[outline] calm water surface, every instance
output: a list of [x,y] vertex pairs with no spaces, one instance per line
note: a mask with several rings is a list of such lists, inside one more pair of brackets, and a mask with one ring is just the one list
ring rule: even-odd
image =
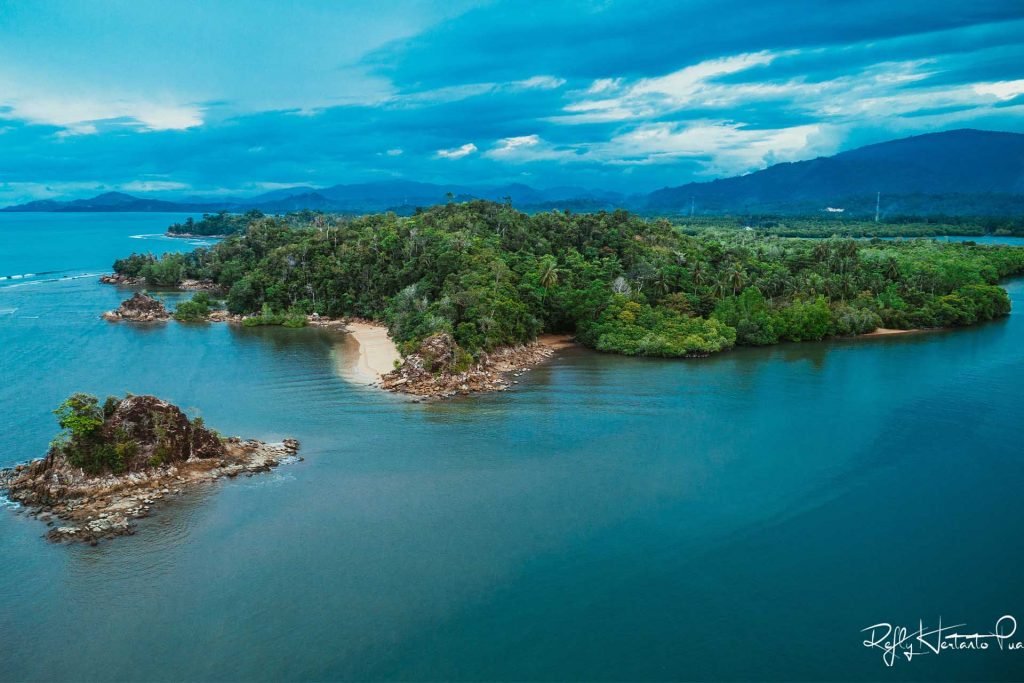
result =
[[[147,328],[108,324],[97,317],[126,294],[88,278],[38,277],[0,282],[0,466],[41,456],[56,428],[50,411],[70,391],[154,393],[191,409],[224,433],[268,439],[300,438],[306,460],[263,476],[219,483],[161,508],[135,535],[93,548],[49,545],[42,524],[12,510],[0,514],[0,680],[607,679],[1021,679],[1024,652],[954,652],[883,666],[880,655],[863,647],[861,629],[876,623],[958,622],[986,632],[1003,613],[1024,619],[1022,458],[1019,407],[1024,380],[1024,315],[966,331],[741,350],[698,362],[633,360],[573,350],[523,377],[513,393],[424,406],[343,382],[337,374],[338,338],[319,331],[169,324]],[[136,250],[191,249],[194,245],[151,237],[179,217],[153,214],[0,214],[0,275],[100,273],[114,257]],[[1024,286],[1009,284],[1016,311],[1024,310]]]

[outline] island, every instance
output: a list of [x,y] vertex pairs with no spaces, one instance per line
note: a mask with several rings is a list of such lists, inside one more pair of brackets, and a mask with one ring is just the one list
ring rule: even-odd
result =
[[225,438],[205,426],[201,417],[190,419],[179,407],[150,395],[128,395],[123,398],[109,397],[102,403],[92,395],[80,393],[71,396],[54,411],[62,430],[44,458],[0,471],[0,491],[51,527],[46,536],[51,540],[96,544],[101,540],[135,533],[134,520],[147,516],[162,499],[181,494],[190,488],[221,478],[266,472],[288,460],[297,459],[298,442],[289,438],[276,445],[233,437]]
[[223,292],[227,314],[249,325],[305,326],[312,321],[359,319],[383,324],[404,361],[380,385],[398,391],[444,395],[507,387],[507,377],[492,382],[496,358],[514,359],[512,367],[529,365],[546,352],[535,345],[547,335],[562,335],[598,351],[634,356],[698,358],[734,348],[872,334],[877,330],[916,330],[970,326],[1007,315],[1011,301],[999,281],[1024,273],[1024,248],[1005,246],[913,240],[854,239],[849,237],[787,238],[766,230],[720,226],[695,227],[618,211],[579,214],[563,211],[524,214],[507,203],[474,201],[434,206],[404,217],[389,213],[356,217],[308,212],[283,216],[249,215],[245,228],[209,248],[163,255],[133,254],[114,263],[114,281],[172,287],[200,281]]

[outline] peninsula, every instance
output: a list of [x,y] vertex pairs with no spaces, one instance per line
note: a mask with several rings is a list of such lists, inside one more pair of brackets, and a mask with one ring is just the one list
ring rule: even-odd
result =
[[577,214],[561,211],[525,215],[506,203],[475,201],[435,206],[404,218],[391,213],[354,217],[306,212],[282,217],[253,217],[244,230],[206,249],[162,255],[135,254],[114,262],[115,281],[172,287],[199,280],[225,293],[227,313],[245,317],[244,324],[306,325],[311,319],[362,319],[382,323],[404,359],[404,375],[384,385],[403,388],[423,373],[455,375],[534,342],[542,334],[568,335],[597,351],[639,356],[699,358],[740,345],[767,345],[870,333],[880,328],[898,330],[969,326],[1008,314],[1011,302],[999,281],[1024,272],[1024,248],[917,240],[795,239],[753,230],[706,229],[695,233],[664,219],[646,219],[622,211]]

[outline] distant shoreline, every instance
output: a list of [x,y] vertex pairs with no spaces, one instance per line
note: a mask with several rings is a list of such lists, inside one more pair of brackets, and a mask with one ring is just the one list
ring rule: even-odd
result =
[[173,238],[194,239],[210,238],[211,239],[225,239],[231,235],[217,234],[208,235],[188,233],[175,233],[168,231],[164,233],[165,237]]

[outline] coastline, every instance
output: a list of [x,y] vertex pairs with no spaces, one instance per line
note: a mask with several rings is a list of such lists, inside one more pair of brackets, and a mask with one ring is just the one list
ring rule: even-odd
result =
[[863,338],[882,337],[898,335],[917,334],[927,332],[928,330],[916,328],[912,329],[906,329],[884,328],[880,327],[871,332],[858,335],[855,335],[855,338]]
[[78,542],[96,545],[100,540],[135,534],[135,520],[150,516],[154,508],[164,499],[179,495],[202,484],[225,478],[233,478],[267,472],[281,464],[298,460],[299,443],[291,438],[276,444],[230,436],[225,442],[226,453],[223,457],[207,459],[193,458],[164,467],[154,467],[145,471],[120,474],[89,475],[80,470],[70,470],[48,475],[44,470],[37,474],[35,470],[45,468],[46,458],[0,470],[0,507],[24,507],[30,516],[49,526],[46,539],[56,542]]
[[545,335],[528,344],[500,348],[480,355],[474,363],[463,369],[456,369],[457,348],[449,333],[439,333],[425,339],[418,350],[406,356],[402,365],[383,377],[379,386],[386,390],[410,395],[422,399],[439,399],[508,390],[518,383],[514,378],[547,361],[560,350],[574,345],[569,335]]
[[201,239],[205,238],[216,239],[225,239],[231,235],[219,234],[208,235],[188,233],[173,233],[168,231],[164,233],[165,237],[173,238],[194,239]]
[[389,336],[385,325],[363,321],[345,322],[342,331],[347,332],[339,343],[340,353],[336,358],[335,363],[340,375],[347,380],[362,384],[377,384],[384,375],[394,370],[397,363],[401,363],[402,358],[396,346]]

